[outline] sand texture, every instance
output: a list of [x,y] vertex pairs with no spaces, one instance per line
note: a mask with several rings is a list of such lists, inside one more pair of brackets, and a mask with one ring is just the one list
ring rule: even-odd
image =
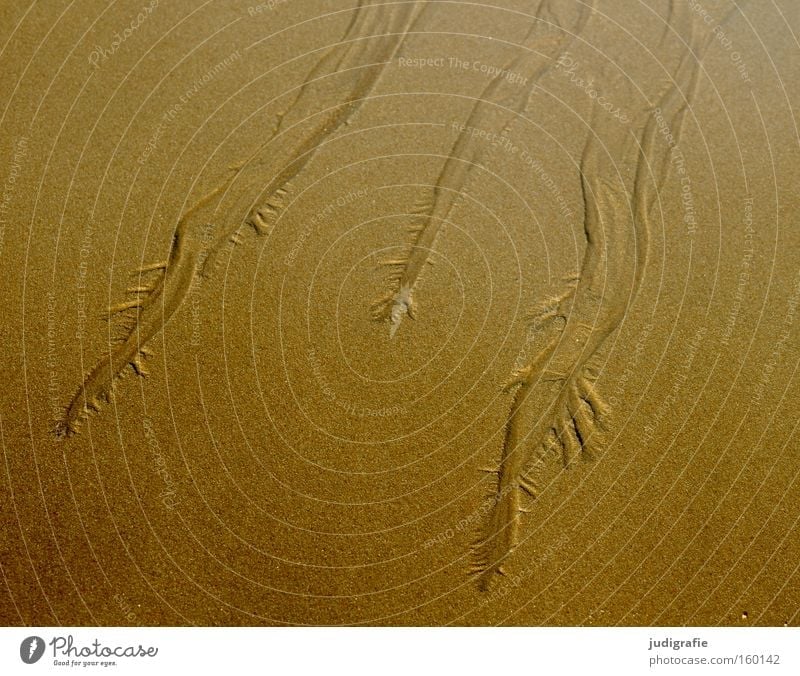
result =
[[800,625],[800,453],[798,447],[800,336],[800,5],[794,0],[490,0],[484,3],[360,0],[87,2],[3,3],[0,13],[0,225],[2,380],[0,403],[0,622],[9,625]]

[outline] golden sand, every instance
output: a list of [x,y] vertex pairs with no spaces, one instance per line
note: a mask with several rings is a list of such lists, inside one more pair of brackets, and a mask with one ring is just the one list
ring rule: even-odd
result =
[[153,2],[4,5],[0,19],[0,59],[5,103],[0,124],[0,237],[3,359],[0,622],[15,625],[285,624],[800,625],[800,459],[797,448],[800,277],[798,89],[800,10],[793,1],[672,0],[647,3],[503,0],[481,3],[292,0],[202,4]]

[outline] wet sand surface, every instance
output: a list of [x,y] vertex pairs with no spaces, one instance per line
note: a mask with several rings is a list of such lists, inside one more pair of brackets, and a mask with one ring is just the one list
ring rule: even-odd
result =
[[800,395],[800,233],[798,229],[800,9],[794,2],[495,0],[486,3],[289,0],[282,2],[5,3],[0,18],[0,78],[5,94],[0,121],[0,241],[2,318],[0,622],[15,625],[467,624],[566,625],[800,625],[800,461],[796,441]]

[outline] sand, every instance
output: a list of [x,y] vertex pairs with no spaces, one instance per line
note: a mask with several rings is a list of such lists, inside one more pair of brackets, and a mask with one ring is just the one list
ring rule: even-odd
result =
[[4,3],[0,20],[0,76],[5,94],[0,129],[0,258],[2,262],[0,621],[8,625],[800,625],[800,457],[797,453],[800,269],[797,211],[800,7],[788,0],[773,3],[666,0],[645,3],[496,0],[480,4],[300,0],[203,4],[204,3]]

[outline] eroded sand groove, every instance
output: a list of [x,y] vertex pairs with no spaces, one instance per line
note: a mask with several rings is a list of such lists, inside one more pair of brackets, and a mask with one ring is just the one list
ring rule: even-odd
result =
[[[542,471],[555,463],[568,470],[580,459],[592,459],[602,446],[606,405],[596,387],[600,352],[620,325],[639,288],[647,260],[650,215],[672,165],[672,153],[683,134],[690,103],[698,91],[701,72],[700,58],[714,39],[709,33],[700,41],[693,17],[682,3],[671,4],[669,20],[688,41],[672,78],[640,121],[641,132],[631,131],[621,143],[602,143],[603,114],[594,107],[579,170],[584,213],[585,249],[578,273],[566,281],[563,291],[541,303],[531,318],[545,345],[511,379],[506,388],[512,396],[496,476],[492,509],[475,545],[472,570],[483,589],[487,589],[516,544],[524,492],[533,499],[543,490]],[[75,434],[88,411],[96,411],[109,400],[117,380],[130,370],[142,376],[149,344],[179,308],[198,278],[212,275],[217,257],[249,227],[257,237],[268,235],[294,180],[314,158],[318,148],[354,116],[405,39],[433,6],[425,2],[390,4],[361,0],[339,42],[327,50],[275,124],[268,138],[232,166],[220,183],[181,214],[167,259],[138,269],[126,297],[107,311],[120,330],[108,354],[89,372],[67,407],[56,431],[60,437]],[[558,55],[585,30],[593,11],[593,3],[583,4],[573,27],[558,16],[555,0],[540,1],[516,56],[508,60],[477,97],[430,194],[417,204],[409,230],[411,239],[400,256],[383,262],[389,269],[388,291],[373,304],[374,319],[386,322],[393,337],[406,316],[414,317],[414,291],[436,240],[473,171],[492,149],[468,132],[478,128],[503,138],[527,107],[536,82],[557,62]],[[224,219],[219,206],[235,182],[242,187],[252,206],[243,220]],[[320,89],[341,72],[349,74],[336,107],[318,114]],[[608,168],[613,163],[636,167],[629,186]],[[281,144],[283,136],[302,128],[300,140]],[[557,33],[536,30],[545,24],[565,28]],[[544,62],[530,53],[549,49]],[[527,87],[505,76],[517,72]],[[661,142],[666,127],[670,141]]]
[[[533,499],[543,490],[542,472],[555,463],[568,470],[578,459],[591,460],[602,444],[602,422],[608,408],[595,388],[598,354],[620,325],[639,288],[647,260],[651,212],[667,178],[673,154],[681,138],[687,113],[699,86],[702,56],[714,38],[712,34],[699,41],[689,11],[682,5],[670,14],[670,21],[680,21],[689,46],[682,54],[671,85],[658,95],[638,135],[633,132],[620,143],[599,144],[598,110],[595,105],[580,165],[586,247],[579,273],[561,294],[544,301],[533,316],[534,327],[546,335],[545,346],[513,376],[508,388],[514,396],[507,422],[499,467],[488,471],[497,475],[492,510],[475,546],[472,570],[482,589],[487,589],[516,545],[523,492]],[[627,189],[620,176],[611,177],[613,165],[635,167],[631,188]],[[665,123],[671,134],[670,143],[658,143]]]
[[[214,228],[215,235],[209,245],[204,242],[209,226],[225,216],[219,213],[220,202],[235,181],[262,196],[243,222],[260,236],[266,235],[291,186],[291,182],[314,157],[317,148],[351,118],[369,95],[387,64],[394,56],[419,15],[424,3],[383,4],[373,1],[361,0],[339,43],[332,46],[313,69],[286,112],[279,116],[272,134],[247,157],[232,166],[228,175],[212,190],[200,199],[181,216],[176,226],[168,259],[145,267],[136,272],[138,282],[128,290],[130,298],[109,308],[109,315],[116,321],[120,331],[109,351],[88,374],[67,407],[55,431],[59,437],[75,434],[88,411],[96,411],[109,400],[116,382],[130,368],[137,374],[144,374],[143,360],[148,353],[147,345],[164,327],[186,297],[198,275],[206,276],[212,273],[217,255],[233,241],[238,242],[242,223],[237,221]],[[317,115],[319,91],[330,75],[347,73],[347,85],[336,83],[343,96],[335,108]],[[302,125],[304,137],[294,144],[281,144],[282,133]]]
[[[572,31],[563,30],[555,34],[550,26],[567,27],[556,13],[558,3],[553,0],[543,0],[537,6],[522,44],[515,56],[508,61],[489,82],[475,101],[430,194],[415,205],[412,222],[408,226],[410,240],[399,256],[383,261],[389,269],[388,291],[373,304],[373,318],[390,324],[390,337],[394,336],[405,316],[414,317],[414,289],[429,259],[433,244],[456,203],[473,169],[478,168],[488,151],[485,144],[470,133],[474,128],[504,137],[511,126],[524,111],[533,91],[533,86],[552,66],[557,55],[584,27],[593,10],[593,2],[582,4],[577,24]],[[549,48],[549,57],[543,62],[533,57],[532,49]],[[513,73],[520,78],[508,78],[507,73]]]

